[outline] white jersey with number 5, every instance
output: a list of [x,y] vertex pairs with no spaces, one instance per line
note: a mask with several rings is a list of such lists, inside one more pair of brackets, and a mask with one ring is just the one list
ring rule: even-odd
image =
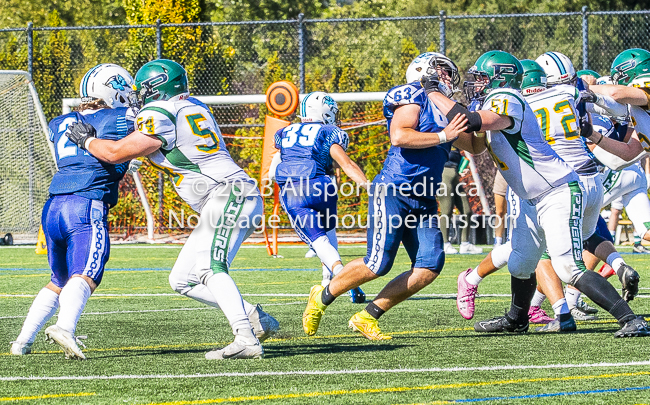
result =
[[482,106],[482,110],[487,110],[512,118],[512,124],[510,128],[498,131],[487,131],[487,139],[488,149],[507,183],[519,197],[526,200],[533,199],[556,187],[569,182],[578,180],[578,176],[557,154],[545,141],[535,115],[531,108],[519,92],[513,89],[496,89],[489,93]]
[[170,176],[179,195],[196,211],[200,213],[212,190],[227,183],[254,182],[232,159],[227,149],[218,126],[207,106],[192,97],[184,100],[172,101],[158,101],[150,103],[141,109],[136,119],[136,124],[139,131],[145,134],[154,136],[163,142],[161,148],[147,156],[153,165]]
[[529,96],[525,98],[534,112],[546,140],[553,150],[580,175],[593,175],[597,173],[597,165],[583,138],[580,136],[576,104],[579,98],[579,92],[576,87],[567,85],[559,85]]

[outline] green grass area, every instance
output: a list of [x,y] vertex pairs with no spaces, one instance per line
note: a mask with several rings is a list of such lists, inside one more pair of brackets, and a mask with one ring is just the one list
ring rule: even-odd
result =
[[[536,404],[650,404],[650,389],[636,389],[650,386],[650,338],[614,339],[612,334],[619,328],[612,317],[600,311],[598,322],[578,322],[579,331],[571,334],[480,335],[473,332],[473,321],[465,321],[457,312],[454,296],[458,273],[478,263],[484,255],[449,256],[444,271],[432,285],[387,313],[379,320],[383,331],[394,336],[391,341],[371,342],[347,329],[348,318],[364,307],[341,297],[327,310],[316,337],[304,336],[300,320],[310,286],[320,282],[319,259],[304,259],[305,248],[281,248],[282,259],[269,258],[264,248],[242,248],[230,272],[248,301],[260,303],[281,322],[282,331],[264,344],[266,357],[262,360],[208,361],[203,358],[206,351],[227,345],[233,338],[223,313],[172,292],[168,284],[168,274],[181,247],[114,247],[102,284],[89,301],[76,333],[87,336],[86,362],[66,361],[61,351],[45,342],[42,333],[34,345],[35,354],[22,357],[8,356],[8,342],[16,337],[34,296],[50,279],[45,256],[36,256],[32,249],[1,247],[0,252],[0,335],[5,339],[4,348],[0,350],[0,402],[14,403],[73,404],[227,403],[274,404],[433,404],[470,400],[491,404],[531,403]],[[475,321],[501,314],[509,306],[509,275],[505,269],[481,283]],[[402,249],[389,276],[363,286],[369,295],[378,293],[389,278],[408,268],[410,262]],[[642,274],[642,288],[648,286],[650,257],[626,254],[625,259]],[[650,318],[650,296],[645,288],[631,306],[638,313]],[[365,254],[365,246],[341,248],[345,262]],[[574,393],[570,395],[516,398],[557,393]],[[31,377],[12,381],[7,377]],[[607,367],[595,363],[616,363]]]

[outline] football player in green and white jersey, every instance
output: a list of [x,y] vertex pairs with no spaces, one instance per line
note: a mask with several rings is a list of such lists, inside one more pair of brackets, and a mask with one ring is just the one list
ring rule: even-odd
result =
[[476,81],[464,83],[468,98],[480,103],[481,129],[486,131],[488,149],[509,186],[521,200],[521,211],[512,232],[512,251],[508,261],[513,295],[510,309],[506,315],[489,320],[477,322],[474,327],[477,332],[526,332],[528,328],[528,309],[536,287],[535,268],[543,253],[547,250],[555,271],[561,280],[575,286],[616,318],[622,327],[615,336],[644,336],[650,333],[645,319],[636,316],[614,287],[596,273],[586,271],[582,258],[582,238],[583,190],[577,175],[546,142],[533,111],[520,93],[523,67],[515,57],[503,51],[491,51],[482,55],[468,72]]
[[254,306],[243,300],[236,285],[228,273],[229,266],[243,241],[261,224],[263,211],[261,198],[255,183],[230,157],[217,124],[207,106],[189,96],[186,71],[180,64],[162,59],[147,63],[136,73],[135,86],[143,107],[136,117],[137,131],[117,142],[101,140],[93,137],[93,127],[74,126],[70,139],[99,159],[111,163],[123,162],[138,156],[147,156],[153,166],[171,176],[178,195],[200,214],[199,224],[192,232],[184,246],[170,274],[170,284],[175,291],[208,305],[221,308],[231,325],[236,340],[225,348],[207,353],[206,359],[262,358],[263,352],[260,342],[279,330],[279,323],[259,306]]

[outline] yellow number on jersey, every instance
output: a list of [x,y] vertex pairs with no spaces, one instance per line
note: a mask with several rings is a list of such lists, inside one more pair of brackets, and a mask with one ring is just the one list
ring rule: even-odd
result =
[[502,115],[507,115],[508,101],[507,99],[493,99],[492,101],[490,110],[497,114]]
[[181,174],[176,172],[170,168],[161,166],[157,164],[156,165],[153,161],[149,160],[152,166],[158,170],[161,171],[171,177],[175,185],[175,186],[179,186],[180,184],[184,178],[185,177]]
[[499,167],[502,171],[506,171],[510,169],[509,168],[503,161],[501,161],[493,151],[490,145],[490,142],[486,142],[488,152],[489,152],[492,157],[494,161]]
[[145,133],[152,135],[155,133],[154,128],[154,123],[153,116],[148,116],[145,122],[144,117],[138,117],[137,122],[137,127],[140,132]]
[[545,136],[547,143],[551,145],[555,143],[555,139],[550,136],[549,121],[549,112],[544,106],[543,108],[533,111],[538,120],[539,125],[543,132]]
[[[186,116],[186,118],[193,134],[202,138],[206,139],[206,145],[200,145],[196,146],[198,150],[204,152],[209,153],[213,153],[219,150],[219,139],[215,133],[208,128],[200,129],[199,124],[201,122],[206,121],[206,119],[203,115],[199,113]],[[211,139],[213,144],[210,145],[208,139]]]
[[[570,104],[567,100],[565,100],[555,104],[554,111],[560,114],[564,114],[561,120],[561,122],[564,132],[565,139],[570,140],[578,139],[580,135],[577,130],[577,123],[576,117]],[[575,130],[571,129],[571,124],[575,124],[576,128]]]

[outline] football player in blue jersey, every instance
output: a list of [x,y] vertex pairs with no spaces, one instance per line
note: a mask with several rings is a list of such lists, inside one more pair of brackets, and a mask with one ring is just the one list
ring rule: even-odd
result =
[[[314,250],[322,263],[323,276],[321,286],[326,287],[333,276],[339,273],[344,267],[337,249],[336,227],[337,223],[337,188],[330,176],[334,160],[350,178],[363,187],[367,187],[368,182],[362,170],[345,154],[349,141],[348,135],[337,126],[338,104],[325,92],[312,92],[305,97],[301,103],[301,123],[295,123],[277,131],[275,135],[275,146],[280,152],[274,156],[280,160],[275,169],[275,179],[281,188],[281,203],[299,237]],[[365,302],[365,295],[359,287],[349,291],[352,302],[361,303]]]
[[438,226],[436,194],[452,144],[471,153],[480,153],[485,150],[485,140],[467,132],[479,124],[472,124],[465,113],[454,113],[449,118],[431,101],[419,80],[425,75],[437,76],[436,90],[450,97],[457,88],[460,78],[456,65],[444,55],[430,52],[420,55],[409,66],[406,73],[407,84],[390,89],[384,100],[384,114],[387,119],[391,145],[382,170],[375,178],[369,189],[369,217],[367,235],[367,256],[350,262],[325,288],[320,285],[312,286],[307,307],[303,315],[303,329],[307,335],[315,335],[323,313],[336,297],[351,289],[389,273],[401,242],[411,258],[411,268],[393,279],[364,310],[352,316],[348,325],[370,340],[382,340],[392,338],[379,331],[378,320],[382,314],[428,285],[439,275],[444,263],[444,254],[442,236]]
[[129,168],[129,162],[115,165],[102,162],[78,147],[68,139],[69,128],[73,123],[82,122],[94,125],[100,138],[115,140],[121,139],[133,130],[134,111],[129,108],[129,97],[132,92],[133,78],[124,68],[113,64],[101,64],[89,70],[82,79],[80,86],[82,103],[78,110],[55,118],[49,124],[50,141],[54,144],[58,172],[54,175],[49,189],[50,197],[43,208],[42,225],[48,248],[48,262],[51,269],[51,280],[37,295],[29,311],[19,336],[12,344],[10,353],[14,355],[29,354],[36,335],[46,322],[60,309],[57,322],[45,330],[47,338],[63,347],[66,358],[85,359],[75,336],[77,323],[89,297],[101,282],[105,265],[109,257],[110,247],[107,225],[107,212],[118,200],[118,184]]

